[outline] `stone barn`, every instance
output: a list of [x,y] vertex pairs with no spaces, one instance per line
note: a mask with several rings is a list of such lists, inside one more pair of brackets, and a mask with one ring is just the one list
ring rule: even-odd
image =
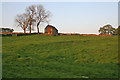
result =
[[54,26],[48,25],[47,25],[45,29],[45,35],[52,35],[57,36],[58,35],[58,31]]

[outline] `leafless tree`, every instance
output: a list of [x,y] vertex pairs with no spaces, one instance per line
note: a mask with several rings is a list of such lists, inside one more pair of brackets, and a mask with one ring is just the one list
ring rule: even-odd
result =
[[49,22],[48,18],[49,20],[50,12],[48,11],[46,11],[42,5],[37,5],[36,14],[35,13],[36,17],[36,19],[37,31],[39,35],[39,27],[40,23],[45,22],[49,23],[47,22]]
[[29,27],[28,27],[31,34],[31,30],[34,29],[34,25],[35,19],[36,10],[35,7],[37,6],[33,5],[31,6],[30,6],[26,9],[27,11],[27,13],[29,17],[28,23],[29,21]]
[[16,20],[17,24],[18,22],[18,26],[20,26],[24,31],[24,33],[26,33],[26,29],[30,30],[29,31],[30,34],[33,29],[34,31],[34,28],[35,24],[37,27],[37,31],[39,35],[39,27],[42,22],[47,22],[48,24],[49,20],[50,12],[44,9],[45,8],[41,5],[36,5],[38,6],[32,5],[26,8],[26,13],[25,13],[21,15],[17,15]]
[[28,27],[29,22],[28,21],[29,19],[28,14],[24,13],[25,14],[17,15],[15,20],[17,24],[17,26],[21,27],[24,31],[25,34],[26,32],[26,30]]

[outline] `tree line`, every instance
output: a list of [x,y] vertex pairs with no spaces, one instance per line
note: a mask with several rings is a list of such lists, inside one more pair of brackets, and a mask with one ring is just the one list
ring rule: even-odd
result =
[[39,34],[39,28],[41,23],[46,23],[44,22],[48,23],[49,22],[49,18],[51,13],[47,10],[41,5],[32,5],[26,8],[26,12],[22,14],[17,15],[15,19],[15,23],[16,22],[18,27],[21,27],[24,31],[25,34],[28,29],[29,33],[31,33],[32,29],[33,31],[36,25],[37,29],[37,33]]
[[97,30],[101,33],[99,34],[112,35],[120,35],[120,26],[117,27],[119,28],[114,29],[116,28],[114,28],[109,24],[106,25],[102,27],[101,26],[99,30]]

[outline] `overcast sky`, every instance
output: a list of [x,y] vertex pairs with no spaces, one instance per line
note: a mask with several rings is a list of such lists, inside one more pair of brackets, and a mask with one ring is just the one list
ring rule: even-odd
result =
[[[45,9],[50,11],[52,14],[53,15],[49,18],[51,19],[50,24],[54,26],[58,29],[59,32],[68,32],[85,33],[94,33],[98,34],[98,29],[102,26],[107,25],[105,24],[110,24],[114,27],[117,28],[118,24],[118,2],[2,2],[2,25],[0,25],[0,27],[9,27],[14,29],[16,33],[18,31],[24,32],[23,31],[23,30],[19,28],[16,27],[15,22],[15,17],[17,14],[21,14],[25,12],[26,7],[30,6],[31,5],[36,5],[40,4],[44,6]],[[40,29],[41,29],[40,31],[44,32],[44,27],[48,24],[42,24]]]

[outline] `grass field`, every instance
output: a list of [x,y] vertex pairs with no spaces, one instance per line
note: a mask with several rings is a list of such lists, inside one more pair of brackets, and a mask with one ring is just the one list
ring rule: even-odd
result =
[[16,37],[18,36],[8,37],[3,37],[2,40],[2,64],[3,68],[2,73],[3,78],[118,78],[118,37],[116,36],[103,37],[93,36],[81,36],[77,35],[71,36],[53,36],[37,35],[33,35],[31,36],[22,36]]

